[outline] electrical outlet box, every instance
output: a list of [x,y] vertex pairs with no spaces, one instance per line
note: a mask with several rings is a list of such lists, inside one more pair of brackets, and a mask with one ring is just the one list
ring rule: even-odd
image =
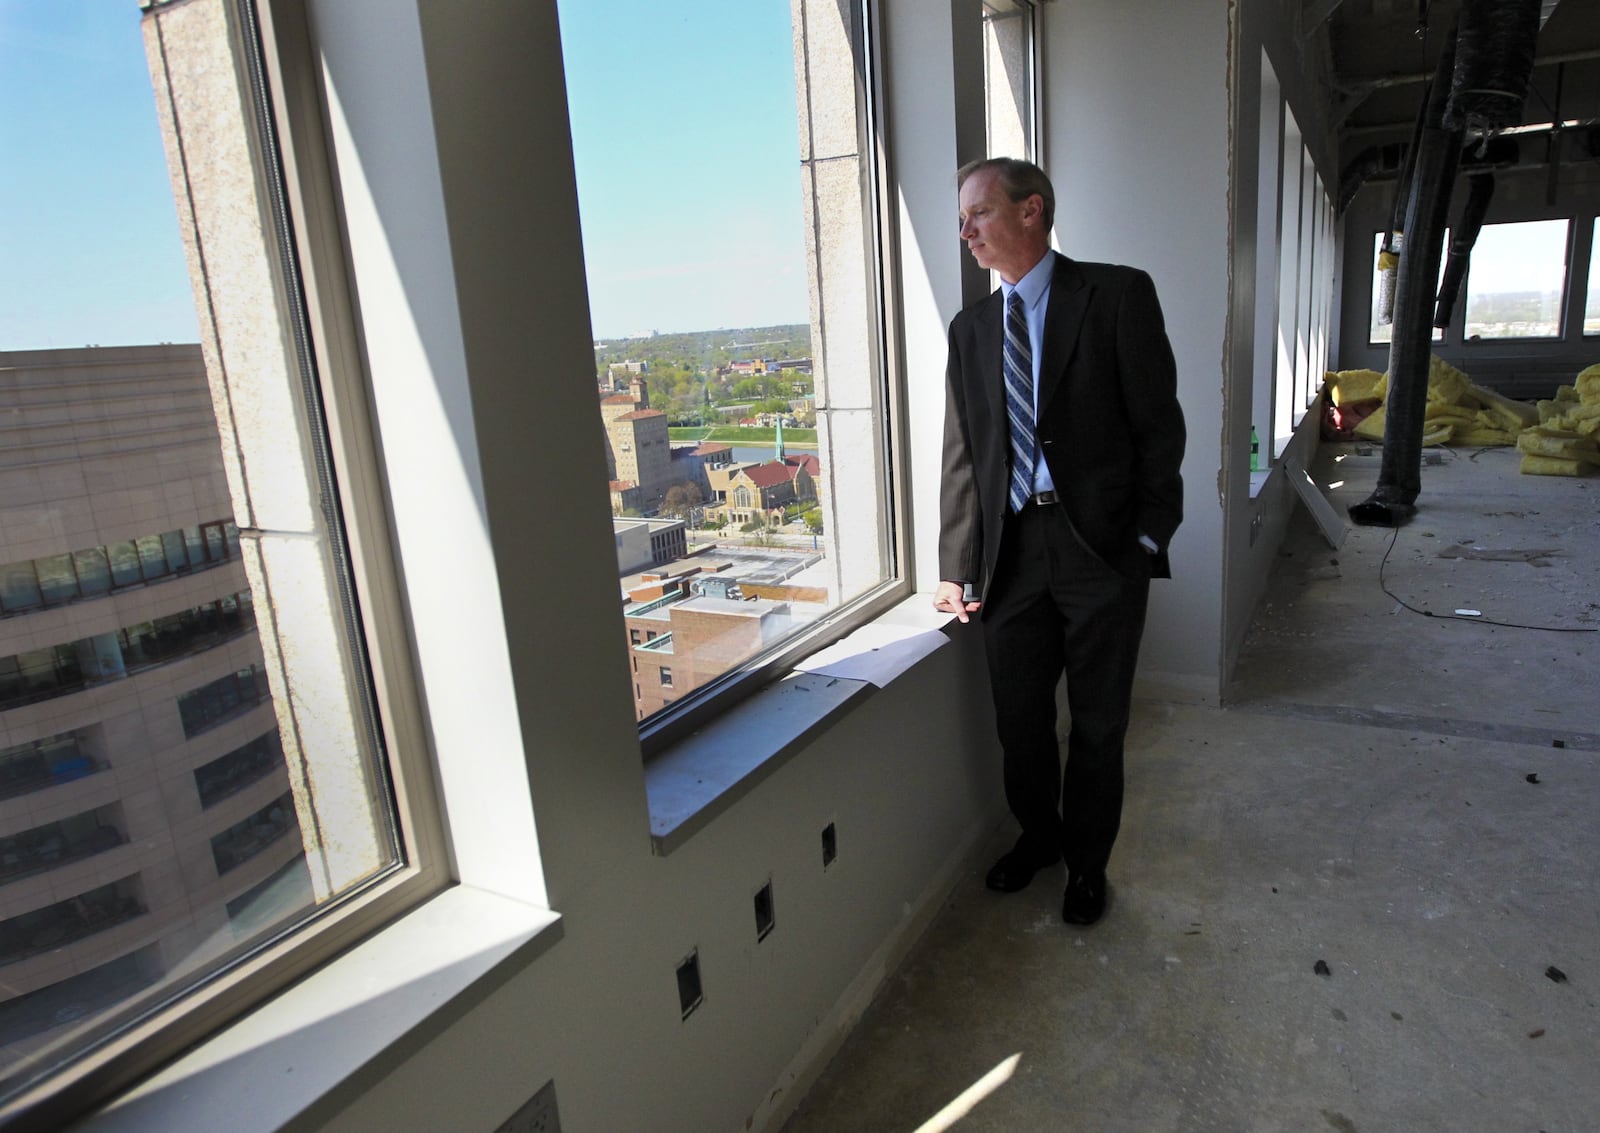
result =
[[703,1003],[703,993],[697,948],[678,965],[676,973],[682,1018],[686,1019]]
[[519,1110],[496,1129],[494,1133],[560,1133],[560,1125],[553,1079],[545,1083]]

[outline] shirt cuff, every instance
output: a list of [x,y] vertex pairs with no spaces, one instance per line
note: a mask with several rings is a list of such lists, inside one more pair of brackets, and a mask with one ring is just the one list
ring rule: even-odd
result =
[[1155,541],[1147,535],[1141,534],[1138,541],[1148,554],[1155,554],[1159,552],[1159,548]]

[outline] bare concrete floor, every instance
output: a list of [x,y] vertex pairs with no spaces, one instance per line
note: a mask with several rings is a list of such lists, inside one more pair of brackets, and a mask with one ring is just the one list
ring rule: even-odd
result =
[[[1060,922],[1061,871],[1051,871],[1018,896],[985,892],[979,870],[967,877],[785,1128],[786,1133],[1053,1131],[1600,1131],[1600,634],[1489,626],[1488,620],[1579,631],[1600,626],[1600,481],[1519,477],[1513,453],[1460,451],[1425,469],[1420,514],[1401,531],[1353,528],[1338,552],[1298,513],[1224,709],[1144,703],[1130,734],[1128,800],[1106,920],[1087,930]],[[1341,513],[1369,492],[1379,455],[1330,445],[1315,473]],[[1439,614],[1476,608],[1480,619],[1452,620],[1409,612],[1398,601]]]

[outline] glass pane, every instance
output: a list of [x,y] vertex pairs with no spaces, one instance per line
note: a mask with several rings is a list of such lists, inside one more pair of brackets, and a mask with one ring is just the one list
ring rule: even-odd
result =
[[986,0],[983,6],[984,64],[987,152],[989,157],[1014,157],[1033,160],[1033,9],[1031,4],[1017,0]]
[[137,547],[133,540],[108,544],[106,550],[109,559],[113,583],[117,586],[131,585],[143,581],[143,576]]
[[79,690],[83,685],[80,667],[70,646],[26,650],[7,658],[7,669],[14,669],[14,675],[5,684],[5,692],[0,697],[0,710],[24,706]]
[[188,565],[188,558],[183,533],[177,530],[162,533],[161,538],[166,560],[170,569],[175,571],[185,569]]
[[0,798],[9,798],[31,793],[90,775],[100,768],[91,758],[81,737],[76,732],[53,736],[0,750]]
[[46,605],[55,606],[71,601],[79,596],[77,581],[71,554],[60,554],[36,560],[35,564],[42,596]]
[[[808,5],[807,35],[796,41],[790,0],[757,0],[737,5],[626,0],[618,6],[559,0],[594,344],[597,407],[606,439],[609,486],[630,646],[653,673],[635,694],[641,721],[667,707],[657,669],[665,662],[678,700],[745,665],[886,579],[881,415],[858,407],[883,405],[879,369],[866,344],[873,341],[875,266],[867,262],[862,235],[870,201],[870,166],[842,169],[834,150],[813,164],[802,158],[798,120],[826,121],[830,143],[858,137],[857,69],[837,64],[839,54],[861,53],[856,5]],[[639,168],[676,169],[711,138],[739,138],[737,177],[618,177],[618,162]],[[722,218],[714,250],[685,257],[679,234],[709,214]],[[710,548],[729,568],[718,575],[718,592],[689,587],[690,567]],[[862,303],[832,305],[838,330],[809,321],[823,291],[862,296]],[[827,374],[832,402],[858,410],[816,409],[813,369]],[[797,51],[827,53],[797,76]]]
[[205,543],[205,559],[214,562],[222,561],[226,556],[226,552],[221,523],[211,523],[202,526],[201,530]]
[[41,606],[43,602],[33,562],[24,561],[0,566],[0,608],[7,612],[35,609]]
[[1594,223],[1592,236],[1583,332],[1586,335],[1600,335],[1600,217]]
[[102,547],[73,552],[74,565],[81,593],[87,596],[105,593],[111,588],[110,570],[106,553]]
[[20,700],[20,691],[22,687],[19,657],[14,656],[0,656],[0,710]]
[[1484,225],[1472,251],[1466,285],[1466,339],[1560,338],[1566,274],[1568,220],[1553,220]]
[[196,768],[193,774],[202,807],[208,808],[265,777],[284,768],[282,746],[275,728],[270,733],[256,738],[216,759]]
[[[40,816],[0,824],[0,873],[31,880],[0,888],[0,1104],[139,1018],[227,971],[263,943],[304,927],[399,862],[396,827],[361,639],[343,636],[361,617],[327,592],[356,593],[331,531],[313,531],[321,555],[297,570],[281,564],[287,597],[258,625],[239,571],[219,570],[168,582],[174,571],[227,560],[238,541],[222,446],[244,444],[206,419],[215,388],[243,398],[298,396],[316,377],[251,365],[245,374],[207,374],[193,295],[229,293],[239,247],[278,247],[274,204],[253,196],[275,179],[236,168],[216,147],[222,131],[278,119],[246,104],[256,61],[218,67],[245,40],[247,4],[218,0],[214,19],[187,20],[180,34],[161,34],[185,6],[122,0],[5,4],[0,35],[0,105],[27,113],[5,113],[0,181],[0,399],[9,436],[28,441],[35,468],[0,468],[0,532],[31,532],[26,571],[0,570],[0,733],[6,745],[52,731],[59,741],[0,753],[0,795],[51,791],[92,774],[93,810],[19,798],[9,811]],[[286,283],[284,300],[219,327],[214,357],[272,356],[227,337],[260,333],[277,347],[300,331],[272,321],[297,303],[300,290]],[[317,680],[327,713],[282,730],[265,672]],[[178,228],[198,216],[269,217],[273,230],[221,239]],[[206,277],[190,281],[183,237],[206,249]],[[32,608],[80,597],[81,622]],[[129,832],[122,816],[136,816],[138,855],[113,852]],[[328,453],[305,450],[310,477],[335,466]],[[47,905],[3,899],[24,886],[49,894]],[[174,179],[208,209],[174,208]],[[275,440],[274,461],[302,451],[299,437]],[[301,653],[281,646],[277,627],[296,633]],[[96,597],[149,583],[120,600]],[[335,626],[306,625],[334,610]],[[308,772],[289,782],[287,759]],[[335,641],[323,655],[305,641]],[[253,152],[259,138],[232,138]],[[169,170],[168,152],[188,158]]]
[[147,535],[139,538],[136,542],[139,554],[143,576],[147,581],[161,578],[168,573],[165,548],[159,535]]

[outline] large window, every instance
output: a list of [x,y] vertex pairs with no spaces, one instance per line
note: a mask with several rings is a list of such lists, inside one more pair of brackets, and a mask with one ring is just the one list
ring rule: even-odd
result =
[[[700,691],[699,702],[753,668],[795,650],[796,642],[893,577],[892,543],[887,527],[886,433],[875,295],[877,261],[864,133],[864,31],[850,5],[796,0],[759,0],[733,6],[628,0],[619,6],[568,1],[560,9],[594,343],[596,428],[604,436],[620,583],[632,618],[648,606],[664,624],[660,640],[618,639],[618,664],[628,664],[624,647],[653,649],[654,661],[669,661],[676,695]],[[681,558],[640,569],[625,549],[637,518],[667,515],[692,523]],[[635,699],[642,720],[658,723],[668,706],[646,688]],[[723,587],[716,596],[698,592],[694,581],[713,572]]]
[[1472,250],[1466,284],[1466,319],[1464,335],[1467,341],[1505,339],[1549,339],[1561,337],[1566,279],[1569,222],[1565,219],[1483,225]]
[[[320,112],[268,106],[265,91],[283,53],[262,51],[256,5],[249,1],[58,0],[7,7],[0,43],[0,100],[13,109],[0,125],[6,269],[0,276],[0,402],[8,408],[0,482],[0,892],[0,1124],[26,1109],[37,1127],[60,1127],[97,1096],[75,1084],[91,1072],[99,1090],[119,1087],[196,1037],[175,1028],[202,989],[216,1019],[242,1011],[334,948],[352,932],[375,926],[443,883],[439,865],[417,847],[433,835],[424,813],[397,806],[418,755],[399,752],[372,676],[373,610],[396,625],[394,595],[381,584],[389,540],[374,509],[356,510],[378,479],[357,437],[367,411],[357,375],[323,368],[326,307],[347,279],[341,262],[328,262],[321,287],[307,286],[302,200],[281,172],[278,123],[305,123],[300,145],[323,148]],[[405,660],[389,666],[387,702],[410,712]],[[304,82],[269,84],[304,100],[314,71],[305,52],[288,61]],[[112,684],[145,670],[136,696]]]

